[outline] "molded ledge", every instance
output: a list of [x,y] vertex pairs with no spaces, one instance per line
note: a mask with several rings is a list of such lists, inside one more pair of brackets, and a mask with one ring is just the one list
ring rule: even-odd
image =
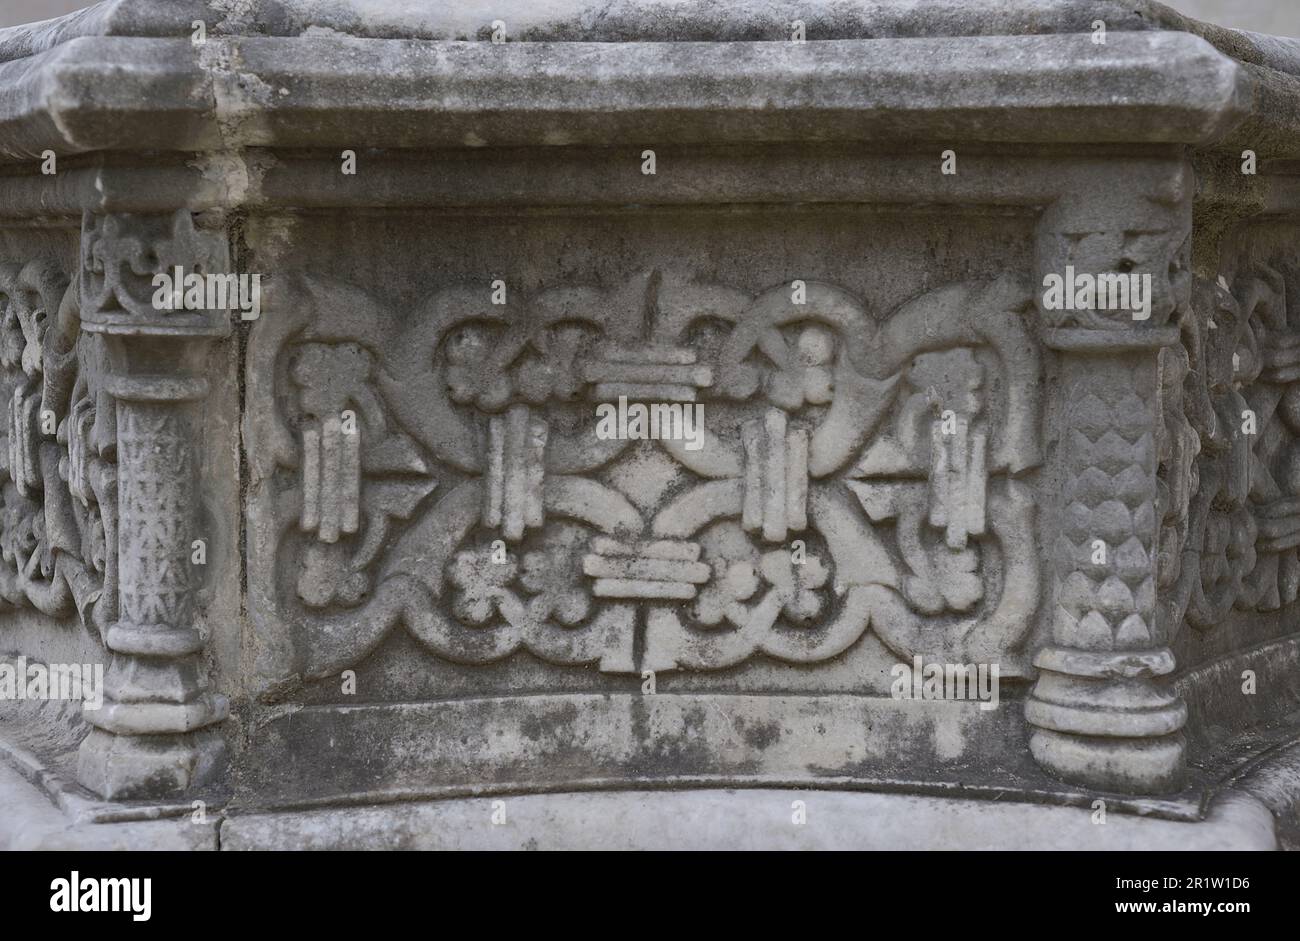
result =
[[1250,116],[1255,84],[1240,65],[1191,33],[1149,31],[1113,34],[1104,46],[1092,43],[1089,35],[722,43],[433,43],[417,40],[361,40],[345,37],[211,39],[201,47],[181,39],[77,38],[36,56],[0,65],[0,139],[9,158],[34,158],[47,148],[63,154],[102,150],[214,150],[258,146],[336,148],[491,146],[897,139],[1045,143],[1211,143]]

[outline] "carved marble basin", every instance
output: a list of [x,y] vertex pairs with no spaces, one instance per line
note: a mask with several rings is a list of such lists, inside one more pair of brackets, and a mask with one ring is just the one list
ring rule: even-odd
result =
[[[1286,843],[1295,790],[1300,517],[1299,49],[1295,42],[1196,24],[1153,2],[676,2],[466,4],[425,13],[382,0],[108,1],[62,19],[0,31],[0,381],[7,399],[0,534],[0,663],[24,665],[0,683],[0,755],[77,822],[76,840],[199,844],[294,845],[280,822],[323,813],[318,845],[357,845],[349,813],[379,813],[377,832],[424,838],[383,808],[442,815],[464,798],[661,790],[701,808],[729,787],[1030,801],[1080,815],[1096,801],[1235,845]],[[31,666],[103,668],[102,704],[20,688]],[[1252,824],[1224,824],[1223,781]],[[212,824],[167,828],[200,800]]]

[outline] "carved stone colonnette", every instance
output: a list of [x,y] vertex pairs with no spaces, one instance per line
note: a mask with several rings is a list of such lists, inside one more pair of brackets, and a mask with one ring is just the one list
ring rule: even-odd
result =
[[208,691],[203,638],[195,628],[194,542],[197,536],[198,476],[205,451],[191,412],[208,394],[208,381],[201,373],[205,343],[230,333],[229,310],[190,306],[176,310],[158,309],[156,273],[223,274],[230,268],[226,230],[197,228],[192,213],[180,208],[171,214],[86,213],[81,234],[81,327],[88,333],[103,336],[108,356],[104,387],[116,407],[118,608],[116,621],[108,626],[103,640],[113,655],[102,708],[83,713],[93,728],[81,746],[78,780],[108,798],[132,798],[180,793],[208,783],[223,773],[225,745],[214,727],[229,713],[226,698]]
[[1090,189],[1063,194],[1039,222],[1037,269],[1042,278],[1071,271],[1144,279],[1148,285],[1147,310],[1042,310],[1045,343],[1059,354],[1059,529],[1048,550],[1055,568],[1050,641],[1034,657],[1040,675],[1025,709],[1034,729],[1029,743],[1038,762],[1068,779],[1100,787],[1145,792],[1175,789],[1182,781],[1186,708],[1169,685],[1156,682],[1174,672],[1174,662],[1157,602],[1162,518],[1170,499],[1157,488],[1163,417],[1159,392],[1161,351],[1180,342],[1179,322],[1191,318],[1192,173],[1182,165],[1143,188],[1132,178],[1106,180],[1103,193]]

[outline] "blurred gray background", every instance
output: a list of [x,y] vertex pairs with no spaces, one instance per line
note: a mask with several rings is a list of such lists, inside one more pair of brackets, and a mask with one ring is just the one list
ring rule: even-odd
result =
[[[1226,26],[1300,38],[1300,0],[1164,0],[1167,4],[1190,16]],[[0,26],[9,26],[60,15],[91,4],[85,0],[0,0]],[[451,2],[456,0],[429,0],[430,3]]]

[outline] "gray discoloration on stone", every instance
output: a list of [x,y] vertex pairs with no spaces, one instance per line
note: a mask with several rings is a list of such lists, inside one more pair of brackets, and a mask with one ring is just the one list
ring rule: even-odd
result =
[[[1300,137],[1293,43],[1203,26],[1150,2],[542,2],[418,7],[372,0],[114,0],[61,20],[0,32],[0,600],[0,653],[99,660],[108,668],[103,709],[0,707],[0,754],[28,783],[0,781],[40,821],[0,836],[15,846],[272,846],[885,846],[917,837],[936,845],[1259,846],[1288,841],[1295,774],[1284,743],[1294,731],[1300,526]],[[259,316],[244,321],[232,302],[160,310],[153,280],[176,268],[261,276]],[[1144,312],[1048,303],[1043,279],[1069,271],[1144,288]],[[596,434],[597,415],[644,407],[671,433]],[[818,804],[822,829],[779,834],[762,814],[787,820],[793,793]],[[518,802],[512,830],[468,825],[485,798]],[[181,833],[189,799],[211,802],[213,822]],[[1086,809],[1101,794],[1120,824],[1090,829]],[[900,807],[914,815],[909,835],[877,826]],[[573,823],[596,814],[612,822],[580,839]],[[966,681],[998,667],[997,697]],[[969,819],[961,802],[1007,795]],[[1256,151],[1257,174],[1241,174],[1242,149]],[[698,438],[679,422],[703,408]]]

